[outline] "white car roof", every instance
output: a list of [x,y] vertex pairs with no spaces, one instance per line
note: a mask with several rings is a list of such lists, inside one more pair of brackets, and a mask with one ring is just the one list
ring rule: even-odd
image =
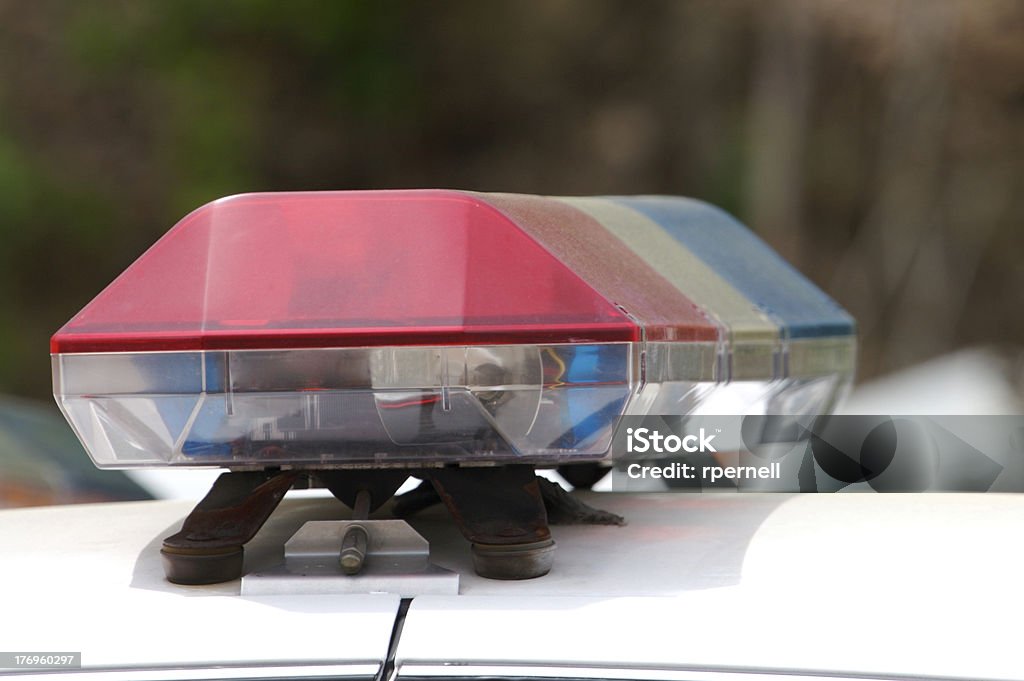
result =
[[[176,586],[165,581],[159,553],[162,538],[176,531],[194,503],[180,502],[129,502],[15,510],[0,512],[0,599],[8,616],[0,623],[0,647],[5,651],[81,651],[83,669],[188,669],[212,667],[292,667],[279,672],[313,674],[328,669],[336,675],[372,678],[385,658],[400,600],[398,596],[376,595],[338,597],[239,598],[238,581],[207,587]],[[282,509],[280,521],[288,521],[291,512],[307,510],[300,501]],[[253,546],[252,557],[259,558],[260,546]],[[127,678],[140,678],[134,671]]]
[[[240,597],[238,581],[211,587],[177,587],[164,581],[159,555],[160,540],[174,532],[191,507],[190,502],[147,502],[19,510],[0,513],[0,600],[7,615],[0,623],[0,648],[10,651],[81,651],[85,670],[160,670],[164,678],[192,678],[202,670],[220,666],[217,676],[244,673],[249,677],[310,675],[375,676],[391,657],[399,678],[507,677],[689,679],[747,679],[760,674],[1001,679],[1024,678],[1015,619],[1024,609],[1024,552],[1017,537],[1024,524],[1024,497],[1005,495],[905,495],[613,494],[587,494],[587,501],[628,517],[628,527],[553,527],[558,546],[554,570],[544,578],[519,582],[485,580],[472,573],[469,548],[441,508],[428,511],[412,523],[430,542],[433,562],[461,573],[460,595],[414,597],[391,645],[400,601],[396,595]],[[332,499],[288,498],[247,549],[247,568],[258,568],[280,560],[282,543],[305,520],[347,516],[344,508]]]

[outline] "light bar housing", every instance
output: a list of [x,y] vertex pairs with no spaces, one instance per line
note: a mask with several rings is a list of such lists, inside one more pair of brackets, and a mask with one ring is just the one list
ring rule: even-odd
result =
[[821,413],[828,410],[853,378],[856,334],[851,317],[733,218],[704,202],[668,197],[565,198],[432,190],[265,193],[229,197],[201,207],[181,221],[51,338],[55,398],[98,467],[164,466],[283,467],[356,467],[525,462],[551,465],[608,459],[616,426],[624,415],[669,414]]

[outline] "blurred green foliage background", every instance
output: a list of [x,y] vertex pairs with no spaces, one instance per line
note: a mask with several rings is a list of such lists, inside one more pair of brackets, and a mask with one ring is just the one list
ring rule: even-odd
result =
[[870,377],[970,343],[1022,344],[1024,297],[1024,3],[1009,0],[822,0],[817,2],[560,0],[525,2],[374,2],[305,0],[127,1],[0,0],[0,392],[46,398],[50,390],[47,338],[185,213],[207,201],[232,193],[264,190],[443,187],[556,194],[663,193],[700,197],[730,209],[851,311],[860,321],[863,345],[861,377]]

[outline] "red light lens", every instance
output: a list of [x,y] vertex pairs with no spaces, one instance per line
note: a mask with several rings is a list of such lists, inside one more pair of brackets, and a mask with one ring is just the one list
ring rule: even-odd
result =
[[634,341],[640,336],[637,327],[611,303],[505,216],[472,195],[443,191],[392,191],[259,194],[237,196],[209,204],[187,216],[53,337],[51,348],[54,353],[386,345],[417,345]]

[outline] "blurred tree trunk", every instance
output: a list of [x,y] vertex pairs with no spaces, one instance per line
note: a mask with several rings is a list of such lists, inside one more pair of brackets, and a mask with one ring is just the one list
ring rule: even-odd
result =
[[803,251],[804,160],[814,75],[815,45],[817,25],[813,4],[802,0],[789,0],[762,6],[752,85],[748,134],[750,151],[748,190],[748,214],[751,225],[788,260],[799,264]]

